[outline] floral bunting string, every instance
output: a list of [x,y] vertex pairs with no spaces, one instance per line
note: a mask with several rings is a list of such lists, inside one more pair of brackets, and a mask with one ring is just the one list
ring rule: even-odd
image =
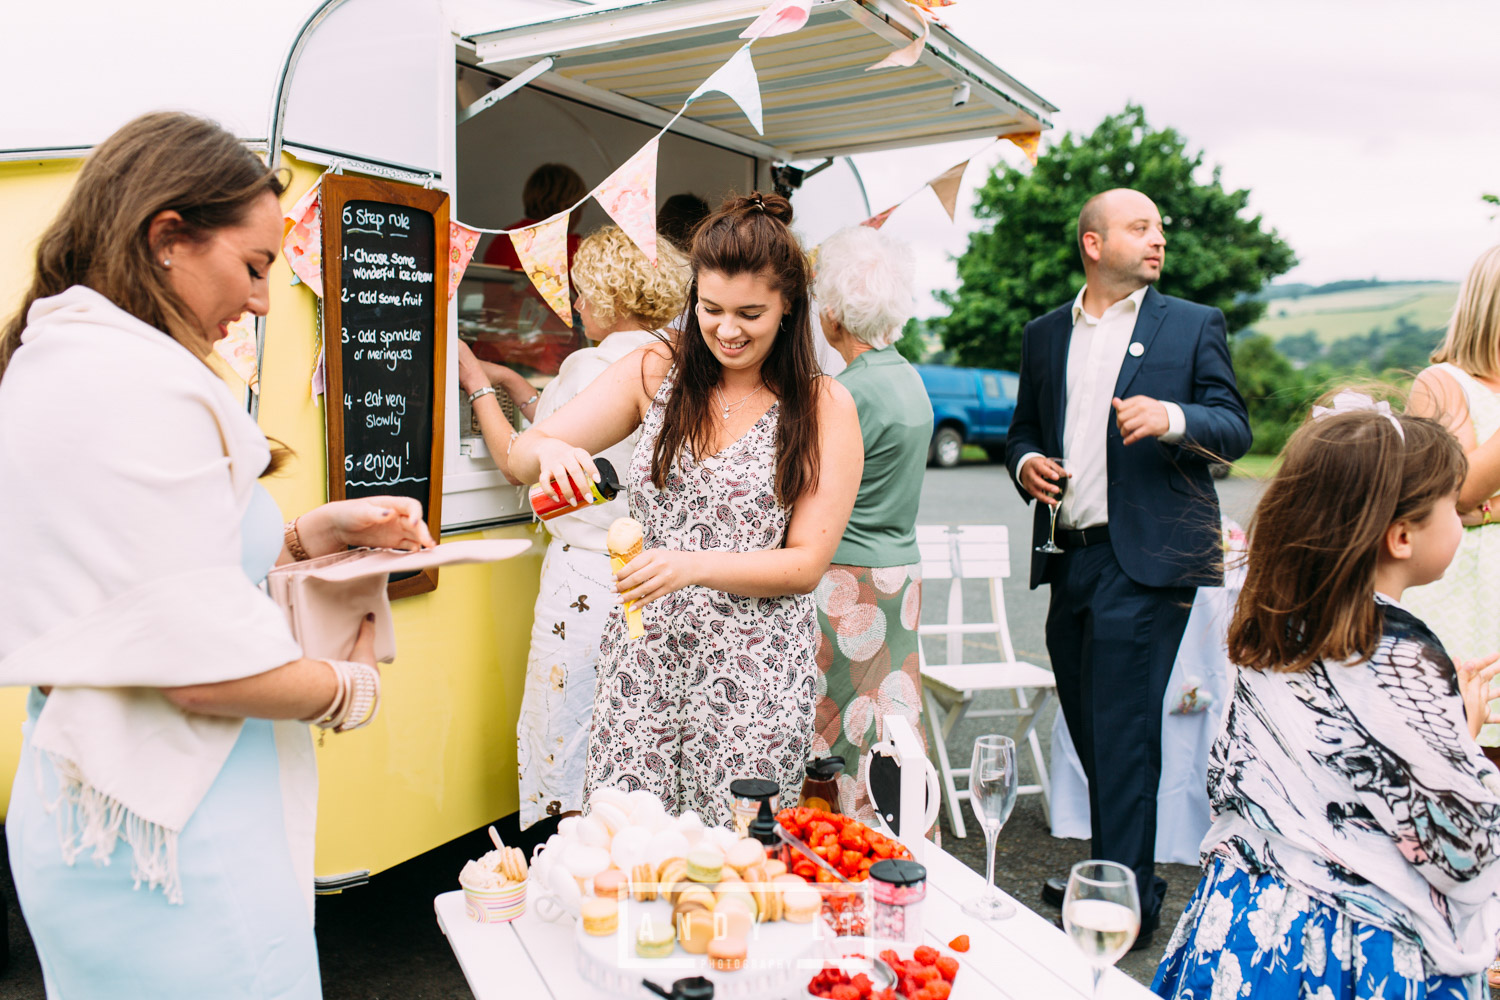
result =
[[1003,137],[1017,146],[1024,152],[1032,165],[1037,165],[1041,132],[1011,133]]
[[918,17],[923,27],[922,34],[907,45],[893,51],[882,60],[866,68],[866,71],[894,67],[909,67],[915,65],[924,50],[929,37],[932,23],[943,25],[934,12],[938,8],[954,5],[958,0],[907,0],[919,12]]
[[299,199],[284,217],[284,230],[283,253],[294,275],[311,289],[320,299],[323,295],[320,193],[321,177]]
[[739,38],[751,40],[794,32],[804,26],[809,18],[812,0],[776,0],[750,25],[740,34]]
[[927,186],[931,188],[938,198],[948,215],[950,222],[955,220],[956,202],[963,176],[969,162],[965,160],[929,181]]
[[686,103],[690,105],[704,94],[715,91],[725,94],[739,106],[759,135],[764,135],[762,101],[758,80],[750,54],[748,42],[691,94]]
[[572,318],[568,267],[567,240],[570,212],[563,212],[535,225],[508,234],[525,272],[550,308],[571,327]]
[[459,222],[450,220],[449,244],[450,248],[449,276],[447,296],[450,301],[454,298],[459,284],[474,254],[481,234],[476,230]]
[[653,138],[594,191],[594,198],[626,235],[637,244],[655,267],[657,260],[656,190],[659,138]]
[[255,315],[246,312],[226,327],[227,335],[213,343],[213,349],[228,365],[231,370],[255,393],[259,393],[256,345]]
[[879,230],[883,226],[890,216],[904,201],[904,200],[871,217],[861,222],[859,225]]

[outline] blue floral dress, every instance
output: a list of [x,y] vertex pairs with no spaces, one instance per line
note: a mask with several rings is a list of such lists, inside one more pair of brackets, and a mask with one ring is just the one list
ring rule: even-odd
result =
[[1479,997],[1500,919],[1500,776],[1469,736],[1453,664],[1432,632],[1404,608],[1380,597],[1384,634],[1370,661],[1315,664],[1298,673],[1240,669],[1229,711],[1209,759],[1209,790],[1215,821],[1203,845],[1204,877],[1174,932],[1152,988],[1173,1000],[1397,998],[1401,1000],[1472,1000]]

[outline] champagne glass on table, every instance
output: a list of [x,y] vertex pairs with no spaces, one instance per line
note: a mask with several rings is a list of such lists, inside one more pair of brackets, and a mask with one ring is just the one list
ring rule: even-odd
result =
[[1132,870],[1116,862],[1089,860],[1073,865],[1064,898],[1062,913],[1064,928],[1092,965],[1093,993],[1096,998],[1104,971],[1119,960],[1135,942],[1140,924],[1140,912],[1136,880]]
[[1066,460],[1061,458],[1051,458],[1047,460],[1064,470],[1064,474],[1054,481],[1058,489],[1054,503],[1050,505],[1050,515],[1049,538],[1045,543],[1036,547],[1036,551],[1048,554],[1059,554],[1065,551],[1055,543],[1056,523],[1062,498],[1067,491],[1069,478],[1066,474],[1067,468]]
[[1003,920],[1015,915],[1015,906],[1004,898],[994,883],[995,852],[997,839],[1014,806],[1018,784],[1015,744],[1011,738],[1001,735],[984,735],[974,741],[968,788],[971,806],[986,838],[986,888],[983,894],[964,903],[962,909],[966,914],[986,920]]

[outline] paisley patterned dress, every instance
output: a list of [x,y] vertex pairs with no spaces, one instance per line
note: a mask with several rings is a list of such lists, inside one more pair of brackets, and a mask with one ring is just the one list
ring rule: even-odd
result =
[[[643,607],[644,637],[630,641],[620,607],[612,611],[602,639],[587,768],[585,799],[598,787],[644,788],[658,795],[670,813],[695,809],[707,824],[728,825],[732,817],[729,784],[737,778],[764,778],[781,784],[780,805],[795,805],[811,743],[817,694],[817,618],[810,594],[757,599],[692,585]],[[644,526],[644,548],[739,552],[781,548],[791,512],[774,495],[778,402],[740,438],[703,462],[686,451],[675,459],[661,491],[651,481],[652,456],[673,382],[670,372],[654,397],[625,478],[631,513]]]

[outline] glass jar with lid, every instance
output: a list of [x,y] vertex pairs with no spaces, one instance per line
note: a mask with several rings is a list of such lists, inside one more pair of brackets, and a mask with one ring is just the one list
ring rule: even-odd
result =
[[730,792],[732,797],[733,829],[739,837],[747,836],[749,826],[760,811],[762,802],[768,802],[774,817],[776,803],[775,799],[780,790],[779,783],[764,779],[736,779],[730,783]]
[[869,873],[873,897],[871,935],[877,939],[920,944],[923,939],[923,932],[920,905],[926,897],[926,868],[918,862],[902,859],[885,859],[871,866]]
[[812,759],[805,764],[805,779],[800,793],[799,806],[818,809],[832,813],[840,813],[837,779],[846,764],[842,756],[830,755]]

